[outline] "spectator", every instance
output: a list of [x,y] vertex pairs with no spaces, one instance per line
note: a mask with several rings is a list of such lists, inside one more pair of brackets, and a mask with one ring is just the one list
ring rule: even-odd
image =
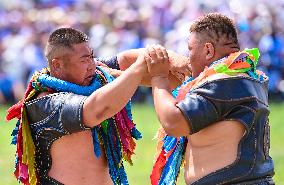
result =
[[0,68],[3,72],[3,75],[11,79],[13,83],[18,83],[20,87],[24,87],[31,73],[37,69],[44,65],[44,59],[39,51],[42,51],[42,41],[45,37],[45,33],[48,33],[58,27],[62,27],[67,25],[78,28],[89,34],[93,40],[91,40],[91,45],[97,53],[94,55],[102,57],[132,48],[144,47],[148,44],[160,44],[169,49],[174,50],[182,54],[186,54],[187,50],[186,42],[189,25],[187,20],[192,20],[202,14],[214,11],[222,13],[234,19],[238,27],[241,49],[244,47],[259,47],[262,54],[259,66],[266,71],[269,77],[271,78],[269,88],[271,97],[283,97],[284,66],[283,58],[284,54],[284,27],[282,23],[284,22],[284,2],[280,0],[271,0],[269,3],[263,0],[259,0],[257,2],[248,2],[244,0],[237,1],[233,0],[207,1],[204,3],[200,1],[193,1],[189,2],[185,0],[167,1],[138,0],[134,1],[128,0],[117,1],[111,0],[106,1],[100,0],[84,0],[80,1],[68,0],[45,0],[9,1],[5,0],[0,2],[0,41],[2,46],[1,55],[2,56]]

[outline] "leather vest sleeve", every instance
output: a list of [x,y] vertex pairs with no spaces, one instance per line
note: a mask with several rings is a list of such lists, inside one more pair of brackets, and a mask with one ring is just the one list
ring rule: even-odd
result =
[[67,132],[72,133],[80,131],[85,129],[85,127],[82,121],[82,118],[83,104],[86,97],[73,94],[69,94],[66,98],[61,111],[61,116],[60,121],[61,121],[64,128]]
[[55,134],[47,134],[52,137],[58,137],[60,135],[69,134],[80,131],[85,130],[82,120],[82,109],[84,101],[87,97],[70,93],[53,93],[55,94],[48,95],[31,101],[26,103],[26,105],[28,112],[28,116],[30,124],[32,130],[39,134],[38,132],[44,127],[46,131]]
[[268,112],[268,106],[267,83],[262,83],[250,78],[240,77],[231,77],[233,78],[228,78],[211,81],[204,84],[193,90],[186,95],[185,99],[179,102],[177,106],[182,112],[187,120],[192,134],[195,133],[208,126],[219,121],[226,120],[235,120],[240,122],[249,130],[253,123],[256,112]]
[[190,134],[196,133],[197,132],[203,128],[204,128],[212,123],[213,123],[220,119],[220,117],[215,107],[214,102],[211,101],[205,97],[201,95],[194,93],[189,93],[183,101],[179,102],[177,105],[182,112],[184,116],[187,120],[189,124],[190,130]]

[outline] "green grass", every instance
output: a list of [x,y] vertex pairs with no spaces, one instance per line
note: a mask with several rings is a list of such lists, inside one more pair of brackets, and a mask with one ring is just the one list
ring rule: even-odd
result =
[[[133,114],[138,128],[143,134],[143,139],[137,142],[137,146],[136,153],[133,157],[134,166],[126,165],[129,180],[131,185],[145,185],[150,184],[149,176],[151,172],[153,163],[153,156],[155,152],[156,141],[153,138],[159,125],[153,107],[142,105],[135,105],[134,107]],[[284,148],[282,143],[284,140],[284,125],[281,120],[284,118],[284,104],[271,104],[270,124],[271,128],[271,152],[270,152],[275,164],[275,171],[276,173],[274,177],[276,184],[284,184]],[[5,123],[5,111],[7,107],[1,105],[0,110],[0,181],[0,185],[17,185],[17,182],[13,176],[15,147],[10,144],[11,137],[10,134],[16,122]],[[183,185],[183,175],[181,174],[178,184]]]
[[275,170],[276,175],[275,173],[274,179],[276,183],[281,185],[284,184],[284,143],[283,145],[284,137],[284,119],[284,104],[273,104],[269,107],[271,112],[269,118],[270,118],[271,136],[270,134],[271,140],[271,145],[270,154],[274,160]]
[[0,110],[0,184],[7,185],[14,185],[18,184],[13,175],[14,165],[15,147],[14,145],[10,145],[11,139],[11,135],[10,137],[11,132],[15,126],[15,121],[9,123],[5,122],[5,116],[7,107],[1,105]]

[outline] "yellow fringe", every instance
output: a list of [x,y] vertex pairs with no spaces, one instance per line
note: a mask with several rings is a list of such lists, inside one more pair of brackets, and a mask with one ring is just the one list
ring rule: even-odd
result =
[[[30,185],[37,185],[37,177],[35,169],[35,148],[33,140],[31,134],[30,126],[29,125],[26,111],[25,104],[22,109],[22,127],[23,145],[23,151],[22,162],[28,166],[29,180]],[[35,91],[33,90],[26,99],[27,100],[32,97],[35,93]]]

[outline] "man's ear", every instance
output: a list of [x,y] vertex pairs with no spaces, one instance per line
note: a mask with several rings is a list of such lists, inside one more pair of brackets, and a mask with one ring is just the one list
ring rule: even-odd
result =
[[206,44],[205,42],[204,48],[205,46],[206,54],[206,60],[211,60],[215,55],[215,48],[213,44],[209,42],[207,42]]
[[55,74],[60,74],[61,73],[62,65],[63,65],[61,61],[59,60],[61,59],[55,58],[51,60],[50,65],[51,71]]

